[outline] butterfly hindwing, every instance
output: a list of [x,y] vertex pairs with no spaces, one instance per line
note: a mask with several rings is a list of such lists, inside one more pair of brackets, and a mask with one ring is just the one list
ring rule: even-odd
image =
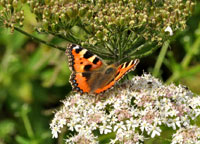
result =
[[132,60],[128,62],[126,62],[124,63],[119,66],[117,72],[115,76],[115,81],[119,81],[123,76],[132,70],[132,71],[135,70],[136,67],[139,62],[139,59],[134,59],[136,60]]
[[137,60],[131,60],[130,62],[126,62],[120,65],[120,67],[119,65],[115,74],[115,78],[112,80],[105,86],[101,88],[99,88],[94,92],[98,94],[104,92],[109,89],[113,87],[117,81],[118,81],[126,74],[130,71],[135,69],[138,63],[139,63],[139,59],[135,59]]
[[90,75],[90,73],[86,73],[88,72],[84,73],[72,73],[70,78],[70,82],[73,88],[73,90],[74,90],[81,93],[89,93],[90,91],[90,85],[88,83],[88,79],[87,75]]

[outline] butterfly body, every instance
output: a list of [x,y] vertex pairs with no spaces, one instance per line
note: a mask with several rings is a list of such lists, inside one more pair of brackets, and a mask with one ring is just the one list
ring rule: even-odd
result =
[[116,63],[109,65],[107,64],[97,56],[88,51],[88,50],[84,49],[78,45],[73,44],[71,45],[70,45],[66,52],[68,55],[68,59],[70,68],[72,71],[71,78],[70,76],[70,81],[74,90],[79,92],[81,93],[100,94],[113,87],[115,83],[121,79],[125,74],[131,70],[134,70],[139,61],[138,59],[119,65]]

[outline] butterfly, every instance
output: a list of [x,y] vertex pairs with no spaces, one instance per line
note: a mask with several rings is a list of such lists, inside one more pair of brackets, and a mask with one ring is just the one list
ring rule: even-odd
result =
[[68,59],[70,70],[71,68],[72,73],[70,77],[70,82],[72,86],[73,90],[74,90],[81,93],[98,94],[103,93],[114,86],[122,77],[130,71],[135,69],[138,63],[139,63],[139,59],[132,60],[128,62],[126,62],[120,65],[116,63],[108,65],[108,64],[104,62],[101,58],[87,50],[78,45],[74,44],[69,44],[71,45],[67,48],[66,53],[68,55]]

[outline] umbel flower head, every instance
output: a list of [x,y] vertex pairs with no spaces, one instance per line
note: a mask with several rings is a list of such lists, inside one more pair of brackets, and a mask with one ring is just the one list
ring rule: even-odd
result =
[[23,4],[28,5],[32,13],[34,14],[37,21],[37,25],[35,29],[40,32],[53,35],[71,43],[75,43],[81,45],[102,57],[111,60],[118,60],[129,54],[130,59],[140,58],[150,53],[163,44],[174,33],[179,30],[182,30],[186,28],[186,22],[191,13],[194,6],[195,5],[194,0],[85,0],[19,0],[0,0],[0,25],[14,29],[16,26],[23,25],[24,19]]
[[176,86],[173,84],[169,85],[165,85],[160,81],[149,74],[145,74],[141,76],[136,76],[131,80],[125,82],[117,86],[110,91],[104,94],[105,98],[95,103],[95,97],[84,95],[74,94],[64,100],[63,105],[56,113],[50,125],[52,132],[52,137],[56,139],[64,126],[67,130],[65,143],[84,143],[88,144],[95,143],[99,143],[102,139],[109,143],[143,143],[146,139],[155,137],[161,135],[163,126],[168,127],[174,130],[174,134],[172,136],[171,143],[176,144],[183,143],[181,144],[196,143],[200,143],[200,128],[192,124],[194,119],[200,114],[200,96],[195,95],[185,87],[180,85]]

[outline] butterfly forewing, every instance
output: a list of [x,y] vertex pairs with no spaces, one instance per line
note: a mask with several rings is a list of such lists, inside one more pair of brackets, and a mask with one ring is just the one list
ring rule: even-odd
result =
[[93,54],[87,50],[83,48],[78,45],[72,44],[72,46],[71,44],[66,52],[68,54],[69,60],[69,65],[72,71],[78,72],[82,72],[96,70],[102,66],[103,64],[102,60],[97,56]]

